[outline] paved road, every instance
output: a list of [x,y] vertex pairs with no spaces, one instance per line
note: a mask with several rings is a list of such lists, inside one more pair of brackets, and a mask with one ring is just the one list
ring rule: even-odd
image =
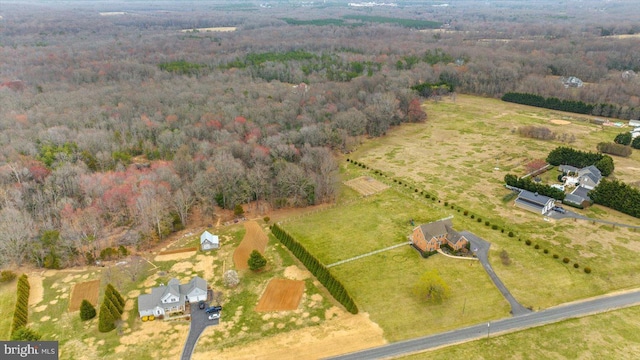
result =
[[338,360],[372,359],[387,358],[430,349],[434,348],[473,340],[485,337],[498,333],[507,333],[577,317],[631,306],[640,305],[640,290],[621,294],[604,296],[584,301],[567,304],[541,311],[481,324],[457,330],[400,342],[330,358]]
[[467,231],[459,232],[468,239],[471,245],[471,249],[475,252],[477,257],[492,280],[498,289],[509,303],[511,307],[511,314],[514,316],[518,316],[530,313],[531,311],[519,303],[512,295],[493,270],[488,260],[488,251],[491,244],[488,242]]
[[554,211],[550,211],[547,215],[548,217],[559,220],[564,219],[569,219],[573,218],[587,221],[600,223],[617,226],[618,227],[624,227],[631,228],[640,229],[640,226],[618,223],[600,219],[590,218],[582,215],[569,210],[564,209],[566,210],[564,214]]
[[181,360],[190,360],[197,341],[206,327],[219,324],[219,319],[209,320],[208,317],[204,309],[199,309],[198,304],[194,304],[191,307],[191,315],[190,328],[188,336],[182,351]]

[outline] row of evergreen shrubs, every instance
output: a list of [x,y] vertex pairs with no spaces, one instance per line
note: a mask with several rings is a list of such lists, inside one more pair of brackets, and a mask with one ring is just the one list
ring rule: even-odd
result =
[[28,320],[28,306],[29,300],[30,286],[27,275],[23,274],[18,278],[17,289],[17,298],[12,322],[11,335],[12,339],[15,336],[17,331],[21,328],[26,327]]
[[357,314],[358,310],[357,306],[346,289],[330,272],[326,267],[322,264],[299,243],[286,232],[277,225],[279,224],[275,224],[270,228],[275,237],[290,250],[325,287],[333,297],[347,309],[351,314]]
[[98,327],[100,332],[108,332],[116,328],[116,321],[120,320],[124,310],[125,300],[115,288],[111,284],[107,284],[100,309]]
[[[583,269],[586,274],[590,274],[592,270],[591,269],[590,267],[584,267]],[[564,257],[562,260],[563,263],[567,264],[571,262],[571,261],[568,257]],[[529,238],[528,239],[524,241],[527,246],[531,246],[532,242]],[[554,259],[558,259],[561,257],[557,254],[553,254],[552,256]],[[577,263],[574,263],[573,267],[577,269],[581,266]],[[541,248],[539,244],[535,244],[534,247],[537,250]],[[545,248],[546,249],[543,249],[544,254],[548,254],[549,250]],[[518,239],[519,241],[522,239]]]
[[[475,214],[470,214],[468,210],[460,208],[452,204],[447,201],[445,201],[443,205],[452,209],[457,209],[458,212],[462,212],[464,216],[470,216],[471,220],[475,218]],[[570,153],[570,155],[594,155],[586,153],[584,154],[573,151],[568,151],[574,149],[560,147],[553,151],[560,153],[564,151]],[[492,224],[489,220],[484,221],[485,226],[489,227],[493,230],[500,230],[503,234],[505,231],[504,227],[500,227],[496,224]],[[347,161],[351,162],[364,168],[369,169],[366,165],[347,159]],[[590,274],[592,269],[589,267],[585,267],[584,270],[585,273]],[[514,237],[517,235],[512,231],[508,231],[508,237]],[[477,223],[482,223],[483,219],[479,216],[477,219]],[[512,176],[517,180],[516,176],[512,175],[505,176],[505,180],[508,184],[507,177]],[[525,243],[529,246],[532,244],[531,240],[526,240]],[[375,173],[382,175],[382,171],[374,170]],[[579,264],[575,262],[574,267],[579,269]],[[401,184],[403,183],[398,180],[394,179],[394,182]],[[539,250],[540,246],[539,245],[535,245],[534,248]],[[425,255],[424,252],[422,255],[425,257],[429,257],[429,254]],[[548,253],[548,249],[544,249],[545,254]],[[522,185],[520,184],[514,184],[511,186]],[[425,196],[428,200],[429,195]],[[437,198],[433,197],[434,201]]]

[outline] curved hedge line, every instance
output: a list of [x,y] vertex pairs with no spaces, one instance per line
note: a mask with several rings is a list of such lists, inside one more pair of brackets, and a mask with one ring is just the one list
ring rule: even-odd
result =
[[18,279],[17,288],[17,298],[12,323],[11,333],[12,337],[20,328],[26,327],[28,320],[28,305],[29,301],[30,285],[26,274],[22,274]]
[[322,264],[298,242],[286,232],[277,225],[279,224],[275,224],[270,228],[275,237],[290,250],[325,287],[333,297],[347,309],[351,314],[357,314],[358,310],[357,306],[342,284],[334,277],[326,267]]

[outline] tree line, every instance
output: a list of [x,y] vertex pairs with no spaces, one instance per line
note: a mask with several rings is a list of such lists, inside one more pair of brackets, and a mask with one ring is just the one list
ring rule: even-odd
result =
[[344,306],[350,313],[357,314],[358,310],[357,306],[346,289],[339,280],[337,280],[325,266],[312,254],[308,252],[304,246],[297,241],[277,224],[274,224],[271,228],[273,234],[281,243],[287,247],[320,282],[338,302]]
[[561,146],[551,151],[546,158],[547,163],[555,166],[564,165],[569,165],[579,168],[583,168],[592,165],[599,169],[603,176],[608,176],[613,172],[614,168],[613,160],[610,156],[599,153],[587,152],[578,150],[568,147],[563,147]]

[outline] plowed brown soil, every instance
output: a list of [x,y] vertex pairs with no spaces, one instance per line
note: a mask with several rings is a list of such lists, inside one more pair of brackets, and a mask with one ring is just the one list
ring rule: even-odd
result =
[[71,312],[79,310],[82,300],[85,299],[89,301],[92,305],[96,306],[98,301],[99,290],[100,284],[100,280],[95,280],[76,284],[72,291],[71,298],[69,304],[69,312]]
[[278,311],[293,310],[297,309],[304,290],[304,281],[284,279],[272,279],[269,283],[264,293],[260,299],[256,307],[256,311]]
[[268,238],[259,224],[254,221],[249,221],[244,223],[246,231],[244,238],[234,252],[233,256],[233,260],[236,268],[243,270],[249,268],[247,263],[250,254],[253,250],[257,250],[261,253],[264,254]]

